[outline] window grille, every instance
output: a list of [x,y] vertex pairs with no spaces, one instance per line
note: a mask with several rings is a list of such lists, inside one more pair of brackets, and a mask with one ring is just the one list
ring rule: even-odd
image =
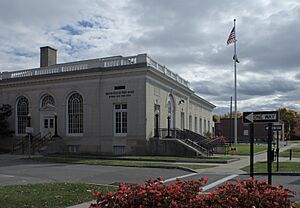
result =
[[82,96],[78,93],[74,93],[69,97],[68,102],[68,133],[71,134],[82,134],[83,132],[83,100]]
[[127,108],[127,104],[115,104],[114,107],[115,125],[114,123],[115,131],[115,135],[126,136],[127,134],[128,126],[127,128],[128,123]]
[[18,99],[17,104],[17,134],[25,134],[26,127],[28,123],[29,105],[28,99],[24,97],[22,97]]

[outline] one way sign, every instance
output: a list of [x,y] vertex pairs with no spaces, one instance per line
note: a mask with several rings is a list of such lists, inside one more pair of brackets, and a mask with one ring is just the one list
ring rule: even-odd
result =
[[278,111],[260,111],[256,112],[243,112],[243,122],[246,123],[251,123],[262,122],[266,123],[273,122],[278,122],[279,118],[278,117]]

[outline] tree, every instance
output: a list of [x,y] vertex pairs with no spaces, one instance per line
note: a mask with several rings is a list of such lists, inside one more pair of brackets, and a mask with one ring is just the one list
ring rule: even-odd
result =
[[14,132],[9,129],[9,124],[7,120],[8,117],[11,116],[12,112],[11,106],[7,104],[3,104],[0,108],[0,137],[1,139],[7,137],[12,136],[13,133]]
[[[216,122],[220,122],[220,120],[226,118],[230,118],[230,113],[228,112],[222,115],[213,115],[213,120],[216,124]],[[242,118],[242,112],[237,111],[237,118]],[[235,115],[234,116],[234,112],[232,112],[232,119],[234,119]]]
[[300,120],[300,116],[297,111],[291,110],[292,109],[283,108],[279,108],[278,110],[280,118],[280,120],[284,122],[285,130],[285,137],[287,138],[291,138],[294,136],[295,132],[294,133],[294,128],[296,125]]

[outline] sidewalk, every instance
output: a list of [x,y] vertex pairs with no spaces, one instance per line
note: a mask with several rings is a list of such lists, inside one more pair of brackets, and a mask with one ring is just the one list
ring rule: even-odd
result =
[[[250,160],[249,156],[236,156],[240,158],[240,160],[238,161],[226,164],[222,164],[216,167],[215,167],[204,169],[198,171],[199,173],[208,174],[222,173],[225,174],[242,174],[247,173],[241,170],[240,169],[249,165],[250,164]],[[254,163],[263,161],[267,161],[267,152],[265,152],[258,154],[254,155]],[[300,146],[300,144],[298,143],[290,143],[286,146],[282,146],[280,149],[280,153],[288,149],[292,148],[296,146]],[[289,157],[284,158],[280,157],[278,161],[289,161]],[[292,162],[300,162],[300,158],[292,158]]]

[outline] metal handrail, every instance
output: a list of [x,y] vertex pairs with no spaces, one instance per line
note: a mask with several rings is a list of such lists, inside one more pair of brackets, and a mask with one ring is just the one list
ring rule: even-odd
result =
[[175,138],[183,141],[188,143],[193,146],[196,147],[202,151],[204,151],[208,154],[213,152],[215,147],[222,146],[224,145],[220,142],[220,139],[210,139],[205,137],[190,130],[186,129],[183,130],[175,128],[174,129],[160,128],[159,131],[159,135],[161,138],[165,138],[169,135],[171,138]]

